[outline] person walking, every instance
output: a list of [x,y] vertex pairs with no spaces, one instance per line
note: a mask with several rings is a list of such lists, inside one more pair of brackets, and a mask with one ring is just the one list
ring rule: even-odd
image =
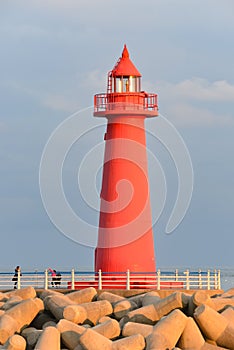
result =
[[56,270],[54,269],[48,268],[48,269],[52,276],[52,279],[51,284],[53,288],[55,285],[55,283],[57,279],[56,274]]
[[17,286],[19,274],[21,275],[19,276],[22,276],[21,272],[19,271],[21,271],[20,266],[16,266],[14,275],[12,279],[12,281],[16,282],[14,284],[14,289],[17,289]]

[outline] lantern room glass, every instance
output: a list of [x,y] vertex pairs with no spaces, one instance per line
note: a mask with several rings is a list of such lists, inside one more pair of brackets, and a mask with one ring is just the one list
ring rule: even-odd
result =
[[141,77],[131,76],[118,76],[112,78],[112,92],[126,93],[131,92],[140,92],[141,90]]

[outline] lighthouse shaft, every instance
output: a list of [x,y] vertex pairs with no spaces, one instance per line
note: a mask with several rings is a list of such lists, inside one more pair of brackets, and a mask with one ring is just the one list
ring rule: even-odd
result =
[[[96,250],[96,254],[95,269],[106,271],[125,271],[129,269],[132,271],[155,271],[155,265],[150,202],[147,166],[147,159],[145,141],[144,116],[133,117],[121,116],[119,117],[109,118],[105,138],[106,143],[105,150],[101,198],[100,218],[99,222],[98,243]],[[144,249],[147,245],[147,254],[145,254]]]

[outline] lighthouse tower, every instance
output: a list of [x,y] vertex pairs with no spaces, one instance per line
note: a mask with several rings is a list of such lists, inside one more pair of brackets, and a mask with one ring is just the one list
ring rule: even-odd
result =
[[104,136],[105,144],[105,150],[102,182],[98,240],[95,252],[95,272],[100,269],[104,272],[125,272],[129,270],[133,272],[156,272],[153,236],[147,164],[146,141],[144,123],[146,118],[158,116],[157,95],[150,93],[141,90],[141,75],[130,59],[128,51],[125,44],[122,54],[113,69],[108,75],[107,93],[96,94],[94,98],[94,116],[107,118],[107,129]]

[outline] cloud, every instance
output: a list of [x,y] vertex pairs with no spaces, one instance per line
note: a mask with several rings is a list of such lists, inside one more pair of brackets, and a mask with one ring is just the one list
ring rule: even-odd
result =
[[224,101],[234,102],[234,86],[225,80],[210,82],[208,80],[200,78],[193,78],[191,79],[185,80],[176,84],[162,82],[160,90],[165,91],[176,98],[182,98],[185,100],[192,100],[212,102],[226,102]]
[[216,113],[210,109],[206,108],[198,107],[191,104],[185,103],[175,103],[172,105],[170,105],[168,109],[166,109],[165,113],[162,113],[166,118],[179,125],[187,127],[192,126],[204,126],[202,127],[209,126],[226,126],[230,125],[234,126],[234,116],[227,114],[219,115],[221,114]]
[[[220,110],[225,111],[227,105],[234,102],[234,85],[224,80],[211,82],[205,79],[199,78],[191,78],[174,84],[169,82],[161,81],[158,85],[159,105],[160,111],[165,117],[179,125],[186,126],[219,126],[234,125],[234,114],[230,114],[230,109],[228,108],[229,112],[220,112]],[[155,86],[150,82],[146,82],[147,91],[155,91]]]

